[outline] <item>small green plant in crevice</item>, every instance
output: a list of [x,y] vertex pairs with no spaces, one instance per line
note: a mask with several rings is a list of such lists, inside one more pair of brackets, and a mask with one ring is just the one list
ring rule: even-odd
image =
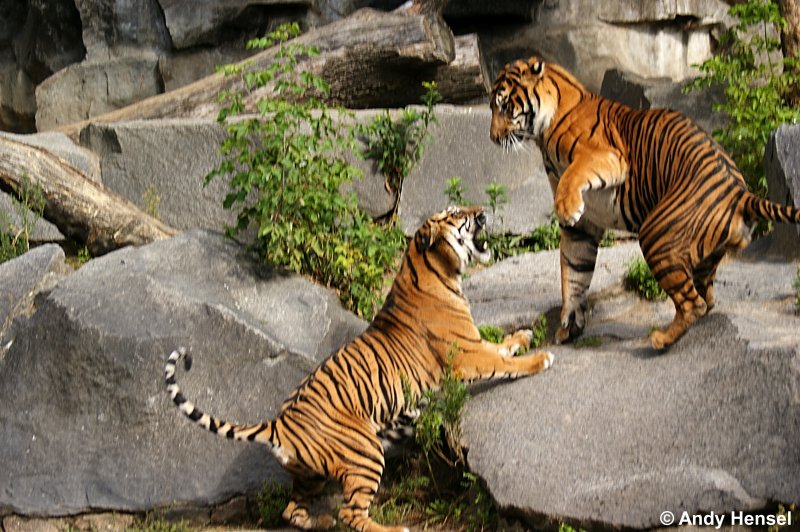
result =
[[32,183],[27,175],[23,175],[20,183],[19,198],[12,197],[11,201],[13,210],[19,222],[18,224],[13,224],[6,213],[0,211],[0,263],[17,257],[30,250],[30,241],[34,228],[43,214],[45,206],[45,197],[42,188],[37,184]]
[[531,348],[540,348],[546,344],[547,332],[547,319],[545,314],[542,314],[532,322],[532,331],[533,334],[531,342]]
[[392,220],[397,210],[401,190],[405,179],[417,163],[421,160],[430,137],[428,130],[431,124],[437,124],[434,107],[442,98],[434,81],[421,83],[426,92],[421,97],[423,105],[422,111],[412,107],[405,107],[398,120],[393,119],[388,109],[374,117],[369,123],[357,126],[358,133],[365,139],[366,146],[361,155],[376,161],[379,171],[384,175],[386,191],[394,195],[395,200],[393,208],[385,217]]
[[767,182],[763,164],[765,147],[772,131],[784,123],[796,123],[800,116],[800,106],[790,100],[800,84],[800,57],[776,59],[774,55],[781,50],[779,34],[787,26],[775,0],[748,0],[729,7],[729,14],[736,19],[736,24],[721,35],[719,52],[699,66],[703,75],[687,86],[687,90],[712,86],[723,87],[725,101],[712,107],[715,112],[723,111],[729,118],[729,123],[713,132],[714,138],[724,146],[746,178],[752,190],[763,197],[767,193]]
[[465,191],[461,176],[455,176],[448,180],[446,184],[445,193],[451,205],[461,206],[465,206],[465,199],[464,197]]
[[505,186],[492,181],[485,189],[485,193],[487,197],[487,201],[492,217],[492,226],[490,229],[490,234],[494,234],[496,229],[494,225],[498,216],[500,217],[501,232],[504,225],[502,214],[502,211],[508,200],[507,190]]
[[158,193],[154,185],[149,185],[142,195],[142,199],[144,207],[144,212],[155,219],[160,220],[159,208],[161,201],[161,197]]
[[[290,40],[300,33],[297,23],[282,25],[266,37],[248,42],[249,47],[277,46],[278,52],[264,69],[252,70],[240,65],[229,65],[221,70],[227,76],[241,76],[243,88],[222,91],[219,96],[222,107],[217,120],[225,125],[227,136],[221,144],[222,162],[206,176],[206,184],[216,177],[229,177],[230,190],[222,205],[227,209],[238,208],[237,225],[226,230],[232,238],[255,222],[258,233],[253,247],[267,263],[307,275],[336,290],[344,305],[369,320],[379,307],[382,296],[406,242],[403,232],[392,225],[378,224],[358,208],[355,193],[341,194],[342,186],[361,176],[359,171],[344,160],[344,153],[355,150],[355,131],[342,120],[334,120],[333,110],[341,117],[352,117],[352,113],[328,106],[321,98],[330,91],[327,81],[307,71],[297,72],[299,58],[318,56],[319,49]],[[258,115],[243,117],[246,96],[267,85],[271,89],[255,103]]]
[[668,297],[666,293],[660,286],[653,275],[649,267],[643,258],[635,258],[628,263],[624,279],[625,288],[636,293],[641,297],[648,300],[655,301],[665,300]]
[[779,532],[783,530],[787,530],[794,529],[794,525],[798,522],[797,520],[800,515],[798,515],[796,504],[790,504],[787,506],[779,503],[776,516],[781,518],[780,520],[782,524],[775,524],[767,527],[767,532]]
[[256,505],[259,517],[259,524],[264,527],[277,527],[285,524],[281,515],[289,502],[290,494],[290,490],[287,486],[267,481],[256,495]]
[[[447,356],[448,364],[444,371],[438,388],[424,391],[421,401],[425,406],[415,423],[415,439],[430,465],[431,455],[435,455],[448,462],[455,463],[463,463],[463,451],[461,447],[461,416],[469,396],[469,392],[465,383],[460,380],[452,371],[452,361],[459,352],[458,344],[454,341]],[[443,443],[447,445],[449,452],[444,448]],[[454,456],[454,460],[449,460],[449,455]]]

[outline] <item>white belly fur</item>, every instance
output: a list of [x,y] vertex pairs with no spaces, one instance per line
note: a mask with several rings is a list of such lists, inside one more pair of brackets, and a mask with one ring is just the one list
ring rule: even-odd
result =
[[587,219],[600,227],[605,228],[624,230],[627,229],[623,220],[617,199],[618,188],[614,187],[601,190],[591,191],[585,192],[583,196],[585,207],[584,215]]

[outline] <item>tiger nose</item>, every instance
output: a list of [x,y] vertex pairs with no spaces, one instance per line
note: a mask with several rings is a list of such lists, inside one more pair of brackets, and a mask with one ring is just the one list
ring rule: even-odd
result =
[[486,216],[484,212],[481,212],[477,214],[476,218],[476,222],[479,227],[484,227],[486,224]]

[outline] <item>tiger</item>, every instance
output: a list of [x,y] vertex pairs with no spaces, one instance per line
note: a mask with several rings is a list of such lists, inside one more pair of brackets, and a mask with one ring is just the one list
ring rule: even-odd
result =
[[718,143],[686,115],[667,109],[636,110],[588,91],[572,74],[557,64],[533,56],[504,65],[492,86],[489,103],[491,110],[490,140],[508,150],[532,138],[541,152],[554,200],[554,210],[562,228],[560,255],[562,309],[555,339],[558,344],[579,337],[586,323],[587,293],[595,268],[598,246],[605,229],[617,229],[637,233],[642,253],[657,282],[675,304],[674,321],[649,333],[650,344],[658,351],[671,346],[698,319],[715,307],[714,283],[718,266],[726,253],[741,250],[750,243],[754,224],[759,218],[787,223],[800,223],[800,209],[776,204],[750,193],[741,171]]
[[517,356],[519,350],[529,348],[533,332],[527,329],[518,330],[497,344],[482,340],[471,316],[470,305],[462,289],[461,277],[473,261],[487,262],[492,254],[479,235],[485,228],[486,216],[482,207],[451,207],[428,218],[415,233],[401,261],[399,270],[380,310],[363,333],[327,358],[288,396],[274,419],[242,425],[206,414],[185,397],[176,381],[176,364],[183,358],[188,370],[192,358],[184,347],[171,352],[165,366],[165,387],[172,400],[184,415],[210,432],[229,438],[266,445],[293,479],[290,500],[281,516],[299,529],[328,529],[337,523],[332,515],[310,515],[310,504],[329,480],[340,483],[344,502],[338,514],[340,521],[361,532],[402,531],[408,528],[380,526],[368,514],[385,466],[384,448],[398,434],[402,435],[419,413],[419,403],[413,399],[422,397],[425,390],[437,389],[446,370],[464,382],[532,375],[551,367],[555,355],[546,351]]

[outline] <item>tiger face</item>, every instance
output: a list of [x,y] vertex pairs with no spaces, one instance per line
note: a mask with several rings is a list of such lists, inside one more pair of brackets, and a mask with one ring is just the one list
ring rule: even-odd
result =
[[492,115],[490,134],[491,140],[507,149],[511,146],[516,147],[528,137],[539,138],[551,122],[557,107],[557,94],[548,87],[545,78],[545,63],[536,57],[532,57],[526,61],[519,60],[507,65],[500,71],[492,89],[490,104]]
[[452,274],[462,274],[474,260],[485,263],[491,259],[491,251],[487,249],[486,242],[480,235],[486,224],[486,218],[483,208],[478,206],[470,207],[450,207],[443,211],[428,218],[415,235],[415,248],[418,253],[435,253],[441,261],[449,266]]

